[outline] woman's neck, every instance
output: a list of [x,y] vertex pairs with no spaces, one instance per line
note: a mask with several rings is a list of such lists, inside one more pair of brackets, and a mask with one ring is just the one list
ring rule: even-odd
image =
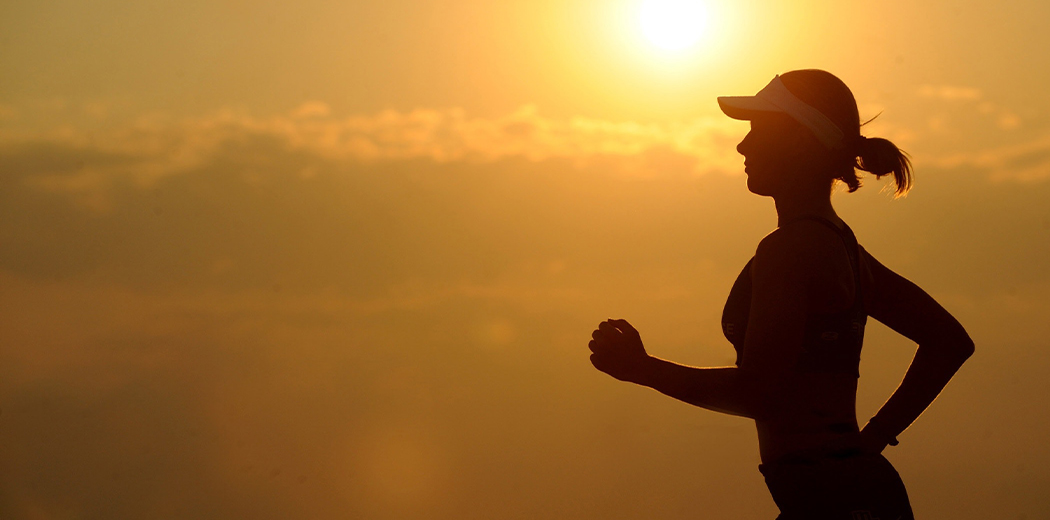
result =
[[778,216],[778,227],[788,222],[804,216],[818,216],[829,220],[837,224],[841,220],[835,212],[830,199],[830,190],[810,189],[799,189],[792,192],[773,196]]

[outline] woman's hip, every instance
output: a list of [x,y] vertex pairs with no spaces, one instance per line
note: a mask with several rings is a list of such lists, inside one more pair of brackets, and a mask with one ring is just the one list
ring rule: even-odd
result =
[[881,455],[855,455],[838,458],[798,459],[759,465],[769,490],[781,512],[780,520],[804,519],[817,520],[912,520],[913,516],[905,487],[899,475],[887,459]]

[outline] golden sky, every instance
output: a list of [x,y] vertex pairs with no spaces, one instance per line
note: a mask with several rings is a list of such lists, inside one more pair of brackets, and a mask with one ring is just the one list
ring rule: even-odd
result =
[[[733,350],[721,335],[718,319],[732,280],[776,221],[771,201],[748,194],[735,146],[748,127],[719,114],[714,96],[755,93],[777,73],[822,67],[842,77],[858,97],[866,135],[890,138],[914,156],[916,188],[896,201],[871,177],[857,194],[836,193],[835,206],[872,254],[931,293],[959,318],[977,343],[977,352],[933,406],[886,452],[908,486],[916,515],[925,518],[1048,518],[1050,354],[1050,123],[1049,3],[1030,1],[704,1],[705,30],[688,49],[662,51],[639,28],[640,1],[305,1],[9,2],[0,5],[0,435],[0,518],[256,518],[483,519],[772,518],[777,511],[759,475],[756,437],[749,421],[689,407],[645,389],[619,384],[589,367],[585,345],[595,324],[609,316],[629,319],[654,355],[705,367],[732,364]],[[907,341],[873,324],[864,349],[858,415],[863,424],[897,385],[915,350]]]

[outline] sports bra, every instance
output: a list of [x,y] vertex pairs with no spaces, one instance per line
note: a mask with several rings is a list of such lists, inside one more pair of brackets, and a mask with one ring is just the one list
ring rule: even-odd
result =
[[[810,313],[806,317],[802,352],[794,369],[803,373],[826,373],[849,374],[859,378],[859,362],[865,324],[867,319],[860,280],[859,245],[855,236],[848,226],[841,229],[829,220],[815,216],[804,216],[790,221],[815,220],[832,229],[844,241],[853,273],[855,293],[854,303],[847,309],[832,313]],[[722,317],[722,327],[724,335],[733,345],[736,352],[736,365],[741,366],[752,296],[751,267],[755,257],[751,258],[737,278],[726,301]]]

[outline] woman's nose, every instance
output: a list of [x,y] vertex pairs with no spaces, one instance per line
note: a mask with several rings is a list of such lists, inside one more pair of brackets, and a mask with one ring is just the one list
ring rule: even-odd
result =
[[749,132],[741,141],[737,146],[736,149],[741,155],[746,155],[746,152],[749,148],[751,140],[751,133]]

